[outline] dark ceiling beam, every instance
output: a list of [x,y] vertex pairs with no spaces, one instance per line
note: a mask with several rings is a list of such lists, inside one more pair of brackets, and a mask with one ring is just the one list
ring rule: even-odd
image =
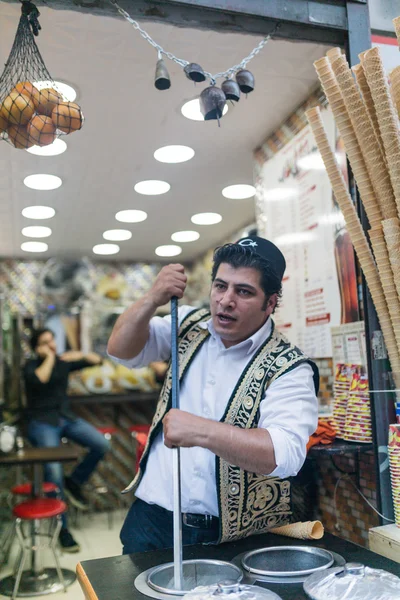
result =
[[[271,31],[278,21],[282,24],[275,37],[294,40],[304,40],[319,43],[344,45],[347,33],[347,4],[365,4],[366,0],[353,0],[349,2],[342,0],[119,0],[119,4],[134,18],[143,21],[154,20],[182,27],[190,27],[215,30],[223,32],[242,32],[265,35]],[[40,0],[36,0],[38,8],[45,5],[58,10],[75,10],[101,15],[120,17],[108,0],[46,0],[46,4]],[[4,0],[16,4],[18,0]]]

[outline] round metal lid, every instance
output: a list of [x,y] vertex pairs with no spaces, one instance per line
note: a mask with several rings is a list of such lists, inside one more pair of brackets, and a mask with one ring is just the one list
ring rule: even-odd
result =
[[243,574],[240,568],[230,563],[222,561],[209,559],[195,559],[182,562],[182,589],[178,590],[174,588],[174,563],[169,563],[155,567],[148,572],[147,579],[148,586],[159,593],[173,595],[177,595],[181,596],[199,586],[206,586],[215,585],[222,581],[240,582],[243,578]]
[[334,562],[334,558],[331,552],[317,547],[301,546],[280,546],[255,550],[248,553],[242,558],[242,565],[248,572],[260,575],[279,577],[292,577],[307,575],[329,568]]
[[344,598],[351,598],[351,600],[400,600],[400,578],[386,571],[378,569],[373,569],[357,563],[347,563],[344,567],[330,568],[323,572],[316,573],[307,578],[303,585],[304,589],[308,596],[314,600],[341,600]]
[[216,585],[206,587],[202,586],[196,588],[184,596],[184,600],[282,600],[282,598],[272,591],[257,586],[249,585],[244,585],[240,583],[222,582]]

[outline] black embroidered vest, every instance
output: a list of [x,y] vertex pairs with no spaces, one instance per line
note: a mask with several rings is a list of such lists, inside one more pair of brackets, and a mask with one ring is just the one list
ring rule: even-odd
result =
[[[263,533],[274,527],[286,524],[290,521],[291,511],[290,484],[288,480],[251,473],[230,464],[216,456],[216,483],[218,495],[220,523],[219,543],[239,539],[252,534]],[[243,371],[228,402],[221,422],[248,429],[257,427],[260,403],[269,385],[279,377],[305,361],[313,367],[316,393],[318,389],[318,369],[303,353],[276,330],[272,321],[272,331],[269,337],[250,360]],[[180,382],[185,377],[193,359],[209,336],[210,332],[199,325],[209,320],[210,314],[206,309],[192,311],[182,322],[179,331],[179,372]],[[171,366],[167,373],[138,472],[134,479],[124,492],[135,490],[138,486],[145,470],[152,442],[162,428],[162,420],[171,406]]]

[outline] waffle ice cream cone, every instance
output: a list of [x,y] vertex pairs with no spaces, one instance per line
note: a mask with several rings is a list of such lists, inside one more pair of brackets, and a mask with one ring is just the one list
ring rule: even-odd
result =
[[382,227],[381,226],[370,230],[369,235],[373,249],[383,289],[389,312],[398,349],[400,350],[400,329],[398,326],[398,317],[400,314],[400,302],[395,283],[390,263],[389,256]]
[[400,214],[400,139],[398,131],[398,118],[391,97],[387,79],[380,55],[379,48],[375,47],[365,53],[363,65],[374,102],[380,130],[393,189],[399,214]]
[[305,522],[299,522],[279,527],[269,530],[270,533],[281,535],[297,539],[307,540],[308,539],[313,539],[317,540],[322,538],[324,534],[324,529],[323,524],[319,521],[309,521]]
[[339,47],[335,47],[333,48],[332,48],[326,52],[326,56],[329,60],[331,62],[342,55],[342,49]]
[[338,204],[345,216],[349,234],[362,269],[375,306],[391,363],[392,372],[399,371],[400,357],[394,332],[378,271],[366,239],[361,236],[362,228],[340,169],[336,162],[328,141],[321,117],[319,107],[308,110],[306,114],[312,130],[320,153],[323,160]]
[[392,20],[394,25],[397,38],[399,46],[400,48],[400,16]]
[[397,293],[400,299],[400,222],[397,218],[382,221],[383,230],[385,238],[388,254],[393,276],[393,278]]
[[400,65],[392,70],[389,75],[391,82],[391,95],[399,117],[400,119]]
[[352,67],[352,70],[355,76],[357,84],[361,94],[366,110],[370,119],[377,139],[383,156],[384,155],[383,144],[380,133],[379,126],[374,104],[362,64],[361,63]]
[[334,75],[328,58],[324,57],[313,63],[331,108],[348,157],[355,177],[362,201],[370,223],[371,227],[381,222],[382,216],[358,142],[356,138],[352,124],[343,100],[341,92]]
[[346,59],[343,55],[332,62],[332,68],[343,97],[345,106],[350,117],[370,178],[383,218],[391,218],[397,216],[397,208],[390,179],[384,158],[370,118],[363,102],[360,97],[359,92]]

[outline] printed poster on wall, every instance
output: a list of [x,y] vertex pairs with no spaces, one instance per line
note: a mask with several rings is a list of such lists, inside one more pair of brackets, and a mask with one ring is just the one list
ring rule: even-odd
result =
[[[276,154],[261,166],[256,184],[258,205],[266,218],[264,231],[259,233],[274,242],[281,250],[286,258],[287,266],[283,283],[283,297],[274,317],[277,327],[294,343],[304,350],[308,356],[315,358],[332,357],[331,328],[346,320],[343,316],[340,288],[346,288],[345,274],[336,266],[338,249],[335,245],[335,230],[343,225],[343,216],[334,204],[331,186],[309,125],[308,125]],[[336,149],[336,130],[333,117],[329,109],[322,109],[321,113],[332,148]],[[350,248],[350,263],[354,259]],[[337,153],[339,160],[344,155]]]

